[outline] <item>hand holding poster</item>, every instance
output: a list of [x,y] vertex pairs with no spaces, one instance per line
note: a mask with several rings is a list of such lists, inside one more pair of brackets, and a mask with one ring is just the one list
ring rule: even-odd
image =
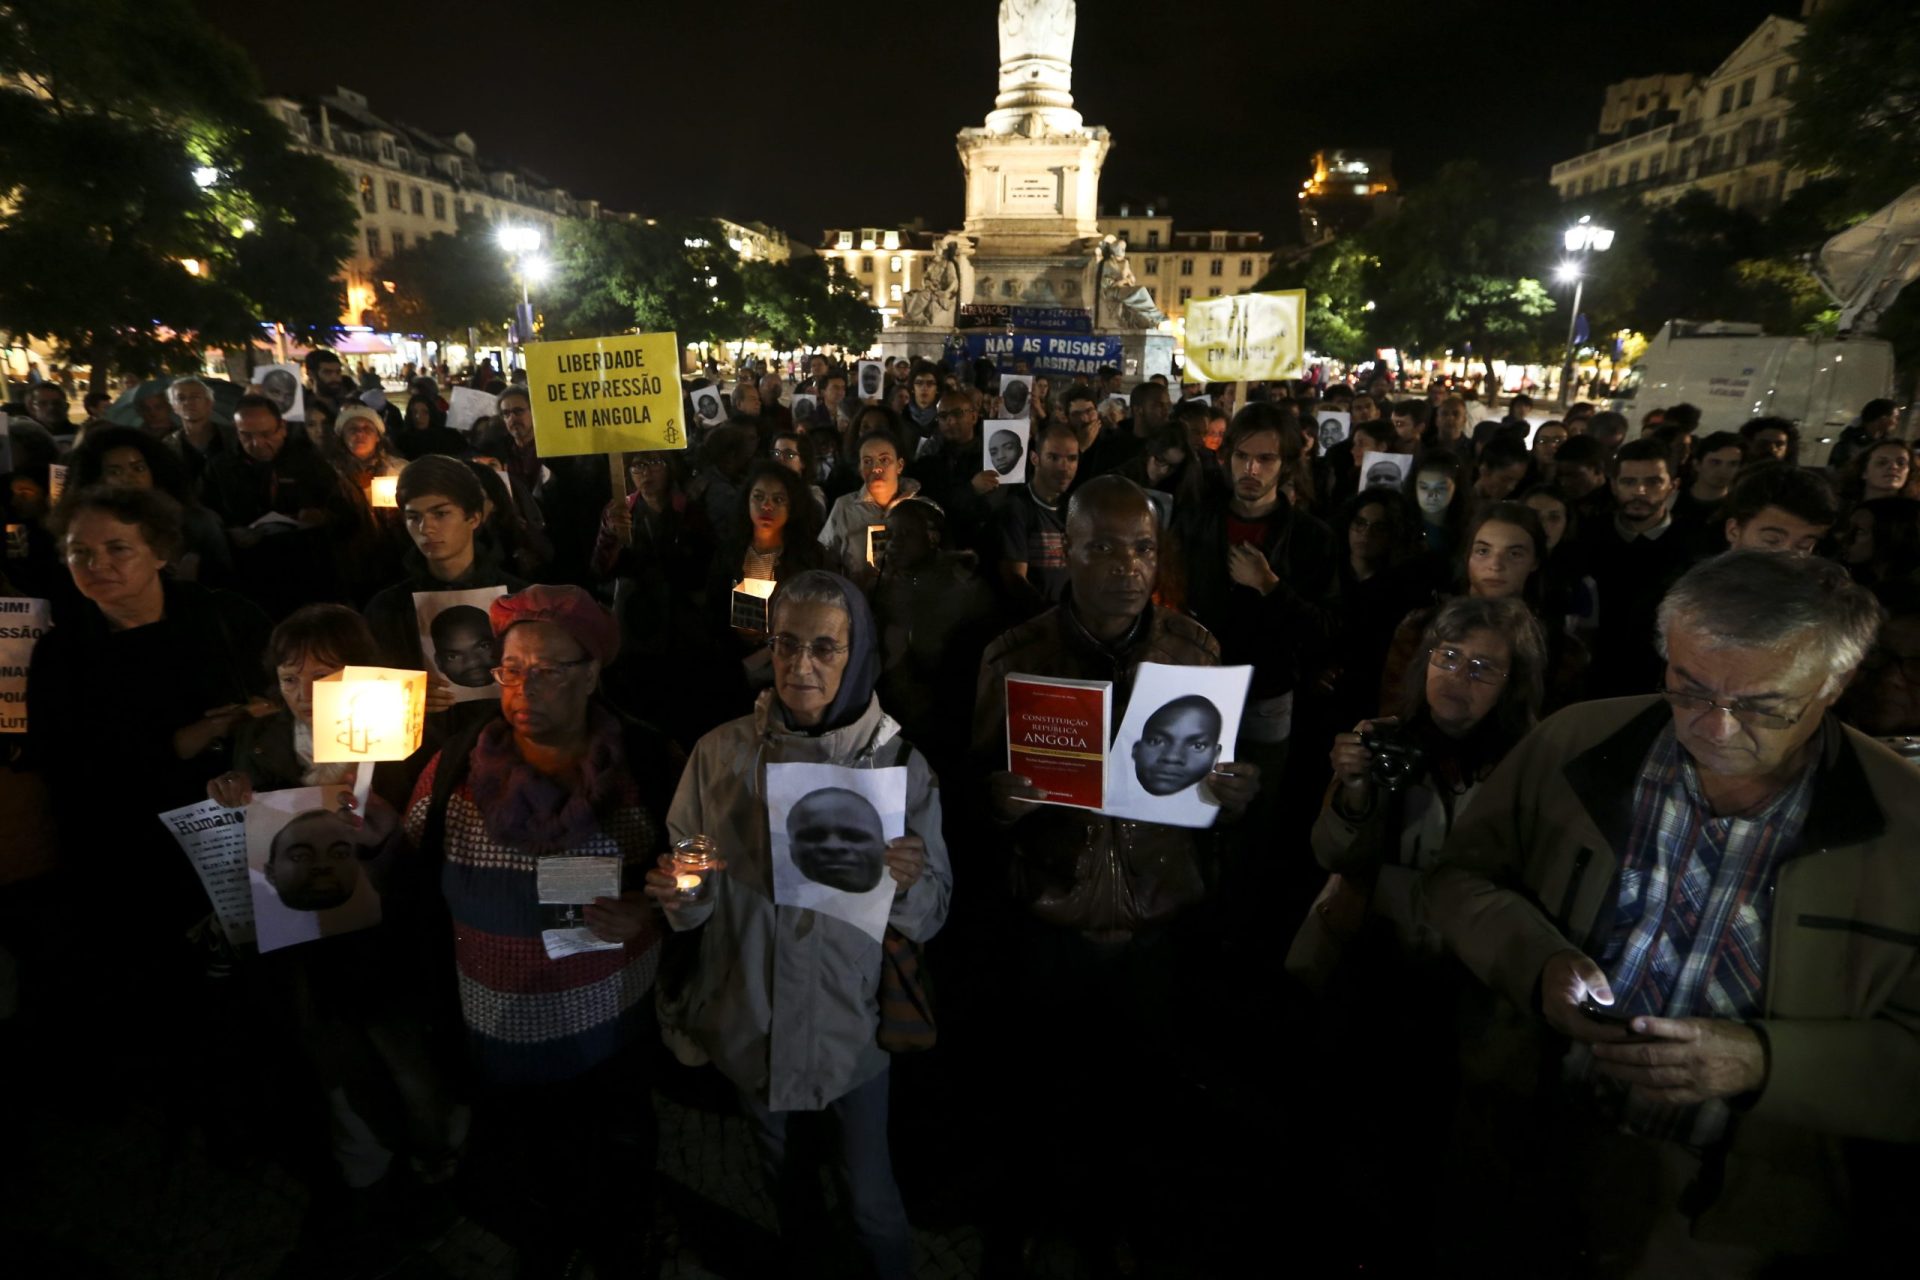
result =
[[982,424],[983,468],[996,472],[1002,485],[1024,483],[1026,479],[1027,440],[1031,422],[1023,419],[991,419]]
[[367,827],[340,806],[345,788],[331,785],[258,793],[245,811],[246,864],[259,949],[264,952],[370,927],[381,920],[380,900],[365,867],[372,854]]
[[423,656],[451,684],[455,703],[499,698],[499,689],[492,678],[492,670],[500,661],[488,610],[494,600],[508,593],[503,585],[469,590],[412,593]]
[[1186,306],[1184,321],[1184,349],[1188,369],[1208,382],[1256,381],[1300,377],[1304,370],[1304,290],[1282,291],[1190,300]]
[[1109,793],[1105,810],[1108,815],[1189,827],[1211,827],[1219,814],[1219,805],[1205,785],[1216,764],[1232,760],[1251,675],[1251,667],[1196,667],[1143,663],[1138,667],[1128,708],[1109,757]]
[[524,348],[537,446],[542,457],[687,448],[687,434],[681,419],[680,344],[672,332],[529,344]]
[[905,835],[907,768],[860,769],[824,764],[768,764],[766,787],[775,904],[807,909],[851,923],[879,942],[883,937],[894,895],[895,883],[885,866],[887,842]]

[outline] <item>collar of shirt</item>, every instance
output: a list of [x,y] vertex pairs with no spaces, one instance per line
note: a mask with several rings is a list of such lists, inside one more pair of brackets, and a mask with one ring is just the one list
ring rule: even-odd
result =
[[1659,523],[1647,529],[1636,532],[1626,528],[1618,514],[1614,517],[1614,526],[1621,539],[1628,542],[1640,540],[1657,541],[1673,526],[1672,503],[1670,502]]

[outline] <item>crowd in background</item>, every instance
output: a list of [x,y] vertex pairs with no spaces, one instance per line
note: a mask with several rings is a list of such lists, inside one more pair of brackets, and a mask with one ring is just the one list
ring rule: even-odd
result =
[[[830,1258],[837,1238],[879,1276],[909,1275],[915,1198],[967,1166],[998,1274],[1024,1275],[1050,1235],[1068,1235],[1099,1274],[1249,1274],[1217,1260],[1277,1248],[1243,1214],[1313,1208],[1311,1254],[1332,1267],[1492,1267],[1502,1274],[1625,1274],[1651,1257],[1729,1275],[1752,1260],[1864,1257],[1887,1239],[1920,1135],[1920,887],[1907,765],[1868,740],[1920,733],[1920,465],[1889,400],[1868,403],[1818,467],[1794,423],[1771,417],[1708,433],[1684,403],[1642,417],[1368,383],[1209,385],[1102,370],[1032,380],[1025,482],[1006,484],[982,437],[1006,412],[995,367],[896,359],[867,401],[828,357],[723,383],[725,417],[681,450],[629,454],[617,493],[604,457],[542,457],[527,388],[483,367],[462,380],[496,402],[468,432],[448,428],[450,372],[421,371],[394,397],[314,351],[299,423],[255,387],[222,412],[207,381],[185,376],[138,399],[134,427],[37,382],[13,413],[1,595],[53,602],[27,681],[28,733],[7,741],[0,921],[22,1027],[72,1035],[82,1070],[138,1070],[163,1105],[237,1143],[214,1063],[274,1062],[287,1099],[318,1099],[310,1136],[357,1227],[299,1241],[301,1263],[331,1275],[498,1186],[528,1274],[648,1274],[655,1139],[649,1091],[678,1069],[713,1067],[752,1128],[791,1257]],[[264,957],[224,940],[192,869],[154,815],[185,804],[341,779],[312,758],[312,683],[350,663],[429,671],[426,742],[411,760],[382,766],[359,823],[388,908],[380,928]],[[1005,675],[1112,680],[1117,724],[1140,662],[1252,668],[1235,758],[1208,779],[1220,820],[1202,831],[1065,809],[1007,770]],[[781,760],[906,766],[909,833],[886,852],[895,891],[887,941],[770,900],[763,769]],[[541,953],[532,885],[541,857],[591,848],[625,859],[624,893],[588,909],[593,931],[622,948],[555,959]],[[420,646],[414,594],[489,587],[493,700],[461,703]],[[1689,626],[1739,613],[1699,645],[1831,660],[1797,710],[1679,665]],[[1715,1018],[1764,1027],[1762,1075],[1712,1093],[1664,1049]],[[694,909],[674,897],[671,842],[706,834],[725,863],[718,899]],[[1711,760],[1743,732],[1780,786],[1726,809]],[[1591,1047],[1556,999],[1569,991],[1637,1018]],[[1181,1181],[1235,1212],[1203,1229],[1153,1209]],[[737,612],[738,583],[776,583],[764,624]],[[1719,1208],[1739,1216],[1723,1247],[1702,1225]],[[98,949],[63,937],[77,903]],[[820,1167],[837,1174],[834,1211],[821,1208]]]

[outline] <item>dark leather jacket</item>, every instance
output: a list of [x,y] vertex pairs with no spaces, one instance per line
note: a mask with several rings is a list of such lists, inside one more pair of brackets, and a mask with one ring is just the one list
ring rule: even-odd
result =
[[[1165,922],[1205,897],[1204,861],[1214,845],[1212,832],[1110,817],[1059,806],[1041,806],[1011,827],[1013,892],[1036,918],[1078,931],[1095,941],[1124,941],[1137,932]],[[1005,676],[1014,673],[1114,682],[1109,739],[1122,721],[1139,663],[1217,666],[1220,646],[1203,626],[1188,618],[1152,605],[1126,637],[1112,646],[1094,639],[1073,616],[1069,601],[1003,634],[988,647],[982,662],[974,735],[976,758],[985,773],[1007,768]]]

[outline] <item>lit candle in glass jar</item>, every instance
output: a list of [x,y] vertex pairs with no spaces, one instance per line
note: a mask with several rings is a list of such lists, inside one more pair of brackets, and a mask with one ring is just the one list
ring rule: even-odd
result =
[[695,835],[674,843],[673,862],[677,898],[686,903],[704,902],[712,892],[707,878],[716,863],[717,846],[711,838],[704,835]]

